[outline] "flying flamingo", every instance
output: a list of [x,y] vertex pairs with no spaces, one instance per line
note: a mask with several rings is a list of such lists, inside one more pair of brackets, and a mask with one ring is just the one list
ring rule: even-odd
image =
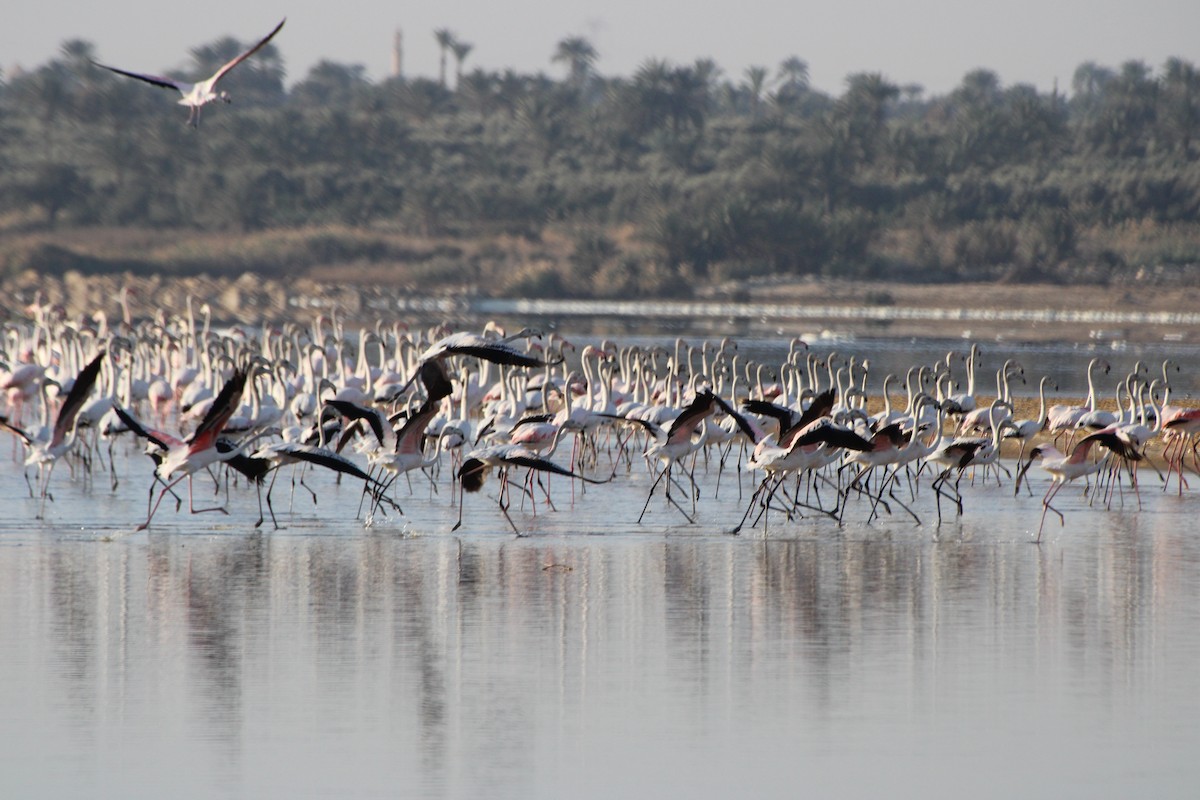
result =
[[230,104],[232,99],[227,91],[216,91],[216,85],[228,72],[262,48],[276,35],[286,22],[286,17],[266,36],[257,43],[223,65],[209,78],[194,84],[159,76],[128,71],[96,62],[92,62],[97,66],[127,77],[134,78],[159,87],[178,90],[183,97],[177,103],[189,107],[188,125],[198,127],[201,109],[205,105],[218,99]]

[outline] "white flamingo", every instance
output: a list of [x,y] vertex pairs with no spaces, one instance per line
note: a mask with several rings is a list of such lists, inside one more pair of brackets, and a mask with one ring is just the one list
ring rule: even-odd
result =
[[219,100],[229,103],[233,100],[227,91],[216,91],[216,85],[228,72],[262,48],[276,35],[286,22],[286,17],[264,38],[223,65],[211,77],[196,83],[190,83],[156,75],[133,72],[94,62],[98,66],[118,74],[137,79],[153,85],[179,91],[183,97],[177,103],[189,107],[188,125],[198,127],[201,108],[212,101]]

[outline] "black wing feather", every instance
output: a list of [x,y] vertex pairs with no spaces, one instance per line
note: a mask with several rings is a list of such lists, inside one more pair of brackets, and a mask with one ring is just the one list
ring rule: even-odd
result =
[[365,420],[370,426],[380,444],[384,443],[385,432],[380,415],[373,409],[365,408],[351,402],[333,399],[325,401],[325,404],[335,409],[344,416],[353,420]]

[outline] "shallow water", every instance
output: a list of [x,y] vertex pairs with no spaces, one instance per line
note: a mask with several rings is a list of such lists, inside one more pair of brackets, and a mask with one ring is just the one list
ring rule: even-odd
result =
[[[572,499],[565,481],[552,486],[559,512],[512,510],[525,537],[514,537],[495,506],[496,481],[467,501],[467,520],[455,534],[452,499],[421,478],[396,493],[408,517],[355,518],[359,490],[314,474],[318,506],[299,489],[290,514],[286,472],[274,495],[283,530],[253,529],[258,507],[247,487],[233,487],[229,516],[179,514],[165,505],[148,533],[131,530],[144,517],[150,462],[138,455],[118,459],[120,487],[58,473],[44,523],[14,464],[0,471],[0,675],[0,797],[484,797],[521,798],[886,796],[953,797],[1191,797],[1200,778],[1200,543],[1195,524],[1200,498],[1161,492],[1153,475],[1143,479],[1141,504],[1128,492],[1108,509],[1073,486],[1059,496],[1067,525],[1050,520],[1041,546],[1030,545],[1047,479],[1034,474],[1033,497],[983,483],[965,487],[965,515],[938,528],[927,484],[912,503],[922,525],[898,511],[866,525],[868,503],[852,503],[843,528],[819,514],[730,536],[751,488],[727,473],[714,500],[715,475],[701,476],[700,525],[689,526],[657,497],[644,526],[635,525],[649,480],[640,469]],[[197,480],[197,504],[212,501],[212,482]]]

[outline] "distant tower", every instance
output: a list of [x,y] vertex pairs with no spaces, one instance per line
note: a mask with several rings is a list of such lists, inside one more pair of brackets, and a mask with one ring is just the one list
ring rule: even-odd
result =
[[403,53],[403,38],[401,29],[397,29],[394,34],[394,38],[392,54],[391,75],[394,79],[403,77],[402,57]]

